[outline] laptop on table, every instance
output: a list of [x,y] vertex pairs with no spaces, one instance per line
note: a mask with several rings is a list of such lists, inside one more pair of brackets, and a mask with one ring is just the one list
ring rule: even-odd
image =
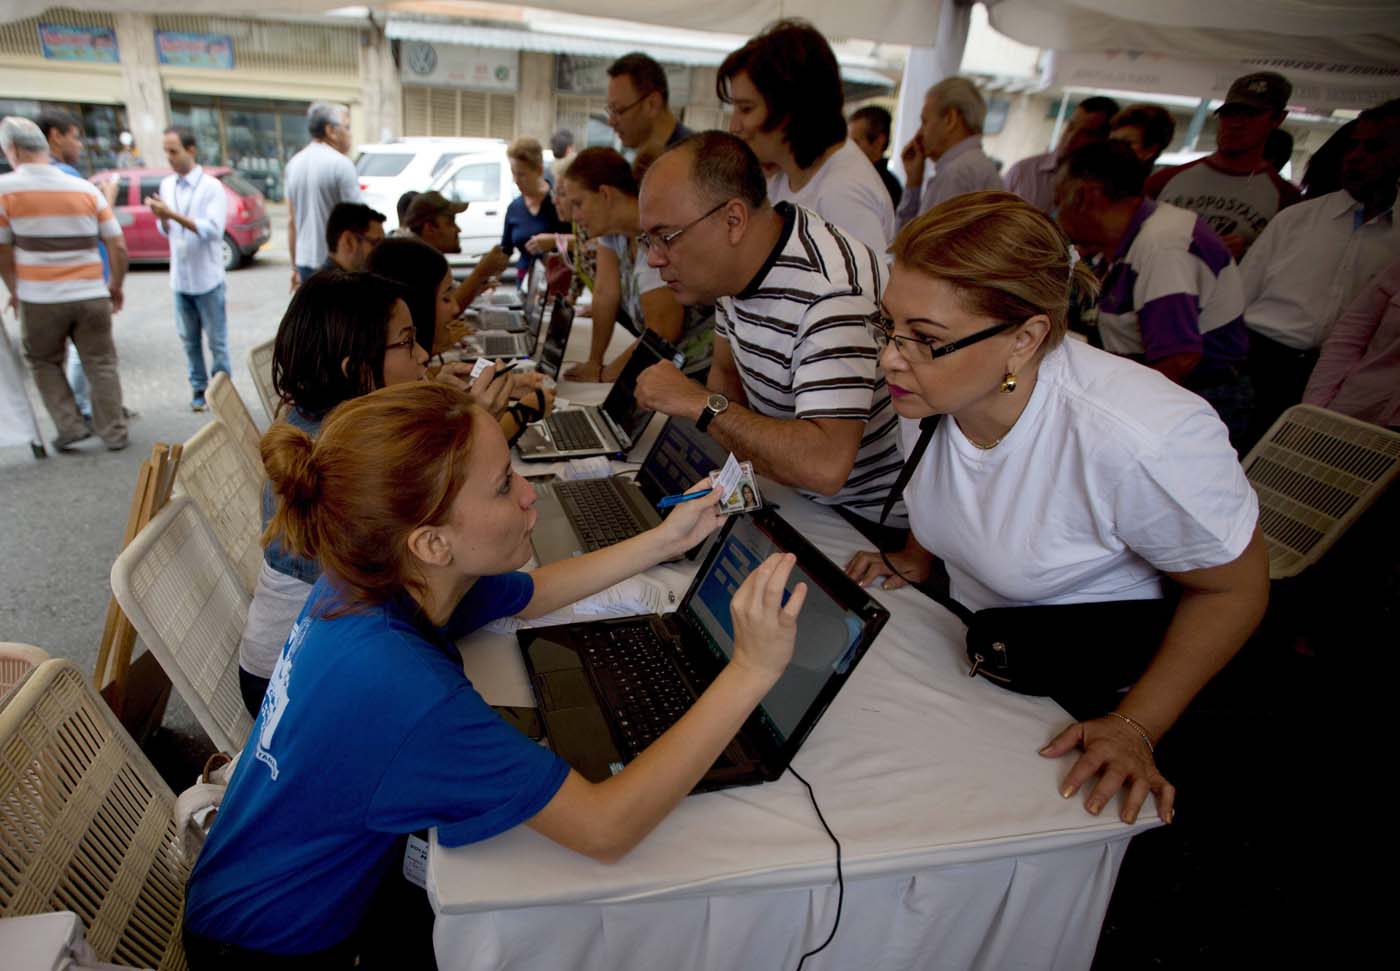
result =
[[787,587],[808,583],[807,599],[800,617],[792,663],[693,791],[699,792],[771,781],[780,776],[887,621],[889,613],[770,508],[728,520],[675,613],[615,619],[519,631],[517,635],[550,747],[585,777],[597,783],[616,773],[683,715],[733,655],[733,630],[729,607],[734,592],[748,574],[773,552],[792,552],[797,558]]
[[538,562],[543,565],[615,544],[658,525],[662,518],[655,506],[664,496],[681,493],[714,470],[723,467],[728,452],[687,418],[668,419],[633,480],[629,475],[536,484],[538,518],[531,538]]
[[[599,455],[623,457],[634,447],[654,413],[637,407],[635,391],[636,381],[641,371],[659,361],[672,359],[675,355],[674,348],[660,336],[649,330],[637,345],[622,372],[612,386],[602,405],[555,412],[542,421],[530,424],[516,445],[521,459],[528,461],[555,461]],[[563,354],[560,361],[552,364],[556,378]],[[545,366],[545,355],[541,354],[541,367]],[[556,314],[563,301],[556,301]]]
[[[507,359],[533,355],[538,341],[546,303],[543,277],[532,273],[527,296],[522,310],[481,309],[478,314],[481,329],[469,339],[482,357]],[[506,319],[501,314],[510,315]]]

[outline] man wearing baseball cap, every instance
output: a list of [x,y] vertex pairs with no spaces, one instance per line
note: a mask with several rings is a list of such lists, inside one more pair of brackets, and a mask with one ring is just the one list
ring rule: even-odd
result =
[[[437,191],[417,193],[407,207],[402,222],[414,235],[443,254],[461,253],[459,230],[455,221],[457,215],[467,210],[469,204],[450,200]],[[498,274],[508,266],[509,256],[497,245],[481,258],[471,274],[453,290],[459,313],[484,290],[492,277]]]
[[1274,72],[1258,72],[1238,78],[1231,84],[1224,102],[1217,110],[1216,152],[1195,161],[1157,172],[1147,180],[1146,191],[1153,198],[1196,212],[1207,220],[1238,261],[1279,210],[1300,200],[1300,190],[1277,174],[1264,156],[1268,137],[1283,121],[1293,86],[1286,78]]

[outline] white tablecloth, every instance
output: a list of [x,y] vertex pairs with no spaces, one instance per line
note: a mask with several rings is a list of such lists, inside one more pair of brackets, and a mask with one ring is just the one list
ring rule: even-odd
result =
[[[1097,819],[1055,792],[1072,759],[1046,760],[1036,751],[1070,721],[1051,701],[1016,696],[966,674],[961,623],[916,590],[874,591],[892,618],[795,759],[842,845],[846,893],[840,927],[832,945],[807,963],[807,969],[1010,968],[1078,969],[1088,967],[1128,838],[1152,822],[1148,810],[1135,828],[1118,822],[1113,804]],[[836,907],[834,849],[799,782],[787,775],[772,784],[690,797],[620,864],[608,866],[563,849],[525,826],[476,845],[448,850],[432,843],[428,887],[438,915],[433,939],[443,971],[669,969],[789,968],[829,934]],[[495,705],[534,705],[514,637],[482,633],[461,642],[465,669],[484,696]],[[844,520],[785,489],[770,485],[764,494],[781,504],[781,514],[839,564],[866,543]],[[654,571],[670,587],[683,589],[693,564]]]

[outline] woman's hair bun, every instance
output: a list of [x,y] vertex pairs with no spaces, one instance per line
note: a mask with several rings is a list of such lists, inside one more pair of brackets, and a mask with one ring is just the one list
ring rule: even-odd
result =
[[313,454],[314,442],[307,433],[285,422],[276,422],[263,437],[260,450],[265,470],[277,495],[287,503],[302,506],[314,503],[320,495],[321,477]]

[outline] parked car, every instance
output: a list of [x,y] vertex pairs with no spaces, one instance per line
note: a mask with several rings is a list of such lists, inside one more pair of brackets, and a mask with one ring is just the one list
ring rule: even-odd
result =
[[406,137],[391,142],[359,146],[356,158],[356,168],[365,203],[373,208],[386,214],[385,233],[397,228],[397,202],[402,193],[410,190],[423,191],[454,160],[466,154],[498,151],[503,159],[507,143],[501,139],[441,137]]
[[[150,263],[169,262],[170,255],[168,239],[158,231],[156,218],[144,204],[144,199],[158,192],[163,178],[172,173],[170,169],[133,168],[98,172],[91,177],[92,182],[99,185],[117,179],[119,184],[113,209],[124,234],[129,258],[132,263]],[[223,243],[224,267],[228,270],[236,269],[253,259],[257,251],[271,237],[271,227],[262,193],[233,169],[220,166],[204,166],[205,174],[216,178],[223,184],[228,200],[226,227]]]

